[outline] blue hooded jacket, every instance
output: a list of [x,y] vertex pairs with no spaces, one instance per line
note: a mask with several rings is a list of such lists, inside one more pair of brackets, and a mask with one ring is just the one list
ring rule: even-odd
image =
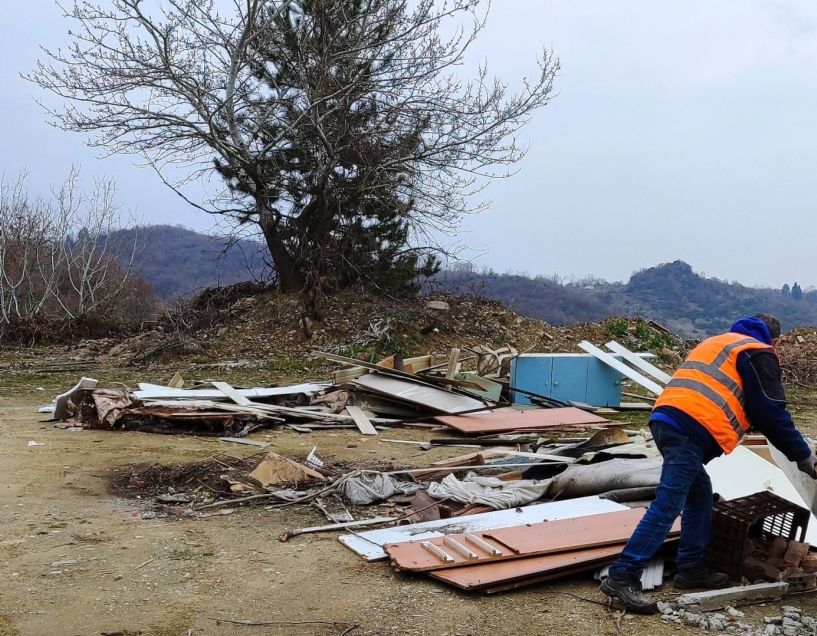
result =
[[[741,352],[737,361],[737,370],[744,384],[745,409],[753,429],[761,433],[790,460],[796,462],[808,458],[812,451],[795,426],[786,408],[786,400],[781,379],[779,362],[775,353],[767,350]],[[668,406],[661,406],[652,411],[650,422],[668,425],[694,440],[703,448],[705,463],[724,452],[705,427],[681,410]],[[731,332],[751,337],[771,346],[772,342],[771,333],[763,321],[753,316],[737,320],[730,328]]]

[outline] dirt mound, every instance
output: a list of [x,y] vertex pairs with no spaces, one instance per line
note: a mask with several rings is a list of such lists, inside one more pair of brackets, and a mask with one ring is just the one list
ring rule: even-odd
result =
[[557,352],[577,351],[576,344],[585,339],[599,345],[613,338],[632,349],[654,351],[673,363],[686,351],[682,340],[642,319],[612,318],[602,323],[584,323],[561,327],[517,314],[500,303],[477,295],[435,294],[420,298],[401,298],[348,291],[326,298],[324,321],[314,321],[304,317],[299,297],[259,288],[256,284],[242,284],[219,290],[208,290],[187,302],[144,331],[129,337],[89,338],[78,343],[49,349],[49,354],[64,360],[116,366],[188,362],[204,364],[226,361],[218,364],[275,367],[275,371],[294,377],[304,373],[304,358],[314,348],[372,361],[394,354],[406,356],[430,353],[444,353],[454,346],[465,350],[482,344],[496,350],[510,345],[518,351]]
[[777,348],[780,356],[784,380],[789,383],[804,386],[817,386],[817,328],[811,327],[801,327],[788,332],[782,335],[777,344]]

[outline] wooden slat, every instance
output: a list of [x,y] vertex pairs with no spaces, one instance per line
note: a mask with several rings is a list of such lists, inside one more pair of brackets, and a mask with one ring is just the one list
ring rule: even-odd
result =
[[251,406],[252,402],[250,399],[242,395],[228,383],[219,381],[214,381],[210,383],[222,393],[233,401],[241,406]]
[[635,382],[656,395],[660,395],[664,388],[652,381],[594,345],[586,341],[578,343],[578,347],[590,354],[628,378]]
[[458,416],[435,416],[435,420],[464,433],[473,434],[481,434],[530,430],[543,430],[563,426],[609,425],[613,423],[600,416],[572,407],[548,409],[530,409],[520,410],[509,407],[493,410],[489,412]]
[[367,435],[377,435],[378,433],[374,426],[361,408],[357,406],[350,405],[345,408],[362,434]]
[[612,340],[604,345],[611,351],[621,356],[627,362],[647,373],[665,385],[671,380],[671,376],[645,360],[616,341]]
[[[573,551],[626,542],[632,534],[644,514],[646,509],[634,509],[624,511],[510,527],[474,533],[482,539],[502,550],[502,555],[479,555],[476,563],[481,563]],[[399,570],[427,571],[470,564],[475,562],[457,554],[452,554],[452,561],[443,563],[429,554],[417,541],[384,546],[394,567]],[[445,547],[444,538],[426,540],[441,548]],[[465,535],[449,535],[456,541],[465,542]]]

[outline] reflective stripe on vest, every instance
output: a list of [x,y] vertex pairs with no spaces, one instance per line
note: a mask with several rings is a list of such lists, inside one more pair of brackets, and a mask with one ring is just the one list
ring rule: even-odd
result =
[[656,402],[655,407],[666,406],[677,408],[691,416],[704,426],[727,453],[733,450],[750,426],[745,410],[745,398],[741,381],[737,369],[737,357],[744,350],[773,348],[755,339],[731,333],[707,339],[694,349],[687,360],[672,377],[665,390]]

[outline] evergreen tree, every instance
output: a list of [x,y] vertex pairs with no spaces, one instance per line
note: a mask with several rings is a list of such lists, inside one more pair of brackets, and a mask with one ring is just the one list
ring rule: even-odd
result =
[[803,293],[801,288],[796,281],[791,288],[791,295],[793,299],[798,300],[802,299]]
[[785,283],[782,288],[781,291],[782,295],[789,297],[791,294],[791,289],[788,283]]

